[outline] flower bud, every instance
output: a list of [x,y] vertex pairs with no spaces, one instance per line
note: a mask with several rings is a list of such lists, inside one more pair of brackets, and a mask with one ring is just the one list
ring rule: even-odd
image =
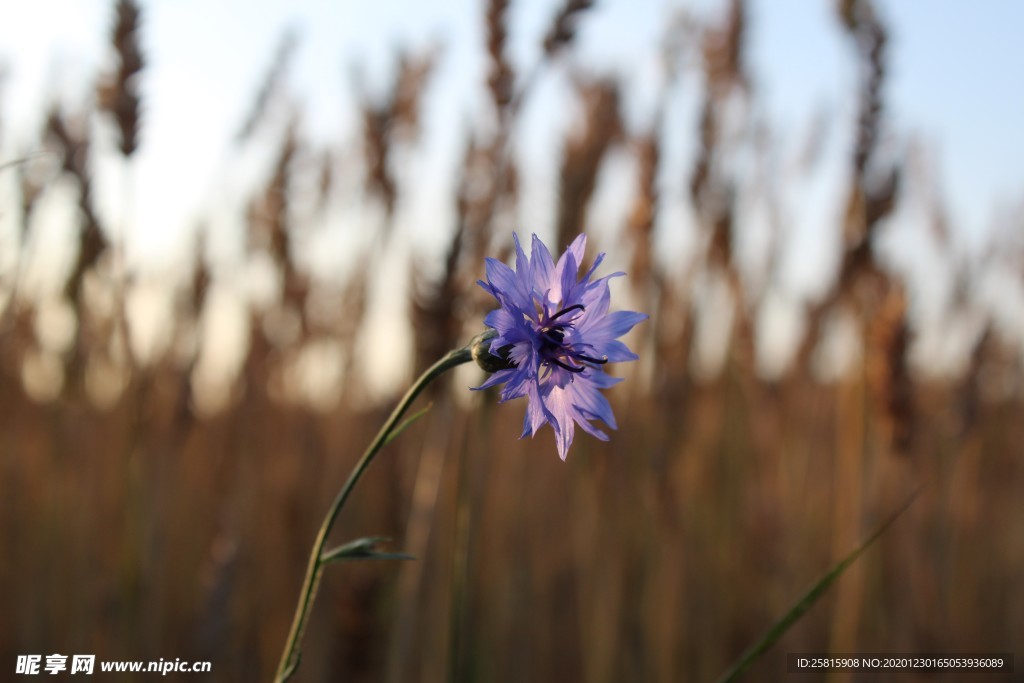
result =
[[473,359],[481,369],[489,373],[493,373],[501,370],[510,369],[514,367],[507,357],[507,350],[511,347],[505,347],[498,349],[496,354],[491,351],[491,341],[497,336],[497,332],[492,329],[488,330],[476,336],[471,342],[471,351]]

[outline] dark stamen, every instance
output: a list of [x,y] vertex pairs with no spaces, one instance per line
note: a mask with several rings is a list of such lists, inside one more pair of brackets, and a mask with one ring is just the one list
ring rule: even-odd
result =
[[556,344],[561,344],[564,340],[564,331],[559,327],[546,327],[541,329],[541,333],[549,340]]
[[549,360],[559,366],[571,372],[576,373],[581,373],[586,369],[583,367],[574,367],[567,364],[563,362],[557,358],[552,357]]
[[584,311],[585,307],[581,304],[577,304],[565,308],[550,317],[549,320],[554,320],[572,311],[577,310]]
[[578,353],[574,354],[575,358],[588,362],[596,364],[601,365],[608,363],[609,361],[608,357],[604,356],[599,359],[587,356],[582,354]]

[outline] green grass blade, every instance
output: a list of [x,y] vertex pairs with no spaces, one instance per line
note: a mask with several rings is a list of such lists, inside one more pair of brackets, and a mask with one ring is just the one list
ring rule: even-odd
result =
[[850,565],[887,530],[911,505],[917,498],[919,491],[913,494],[904,505],[884,522],[859,546],[834,566],[805,593],[785,615],[774,624],[762,639],[749,649],[723,674],[718,683],[728,683],[734,681],[758,658],[774,645],[817,601]]
[[432,408],[432,402],[420,410],[413,414],[396,427],[389,433],[381,444],[381,449],[400,435],[404,430],[426,414]]
[[320,564],[326,564],[339,561],[364,560],[413,560],[413,556],[403,553],[386,553],[378,551],[377,547],[380,543],[392,540],[385,537],[365,537],[350,542],[326,552],[320,557]]

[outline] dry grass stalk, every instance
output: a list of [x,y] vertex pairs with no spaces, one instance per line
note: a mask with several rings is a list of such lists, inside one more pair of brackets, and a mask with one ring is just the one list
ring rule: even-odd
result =
[[489,59],[488,88],[493,103],[500,119],[508,114],[508,108],[513,99],[515,75],[505,53],[505,47],[507,39],[507,12],[511,0],[488,0],[486,15],[487,50]]
[[746,27],[746,9],[744,0],[731,0],[723,24],[705,31],[702,45],[705,75],[710,92],[714,99],[721,100],[735,87],[746,87],[747,79],[744,68],[742,50]]
[[139,32],[140,7],[132,0],[118,0],[116,8],[117,18],[110,38],[117,57],[117,69],[101,81],[98,90],[99,108],[114,117],[119,133],[119,149],[126,157],[130,157],[136,149],[138,141],[140,98],[139,93],[139,73],[144,65],[140,45]]
[[[658,306],[652,318],[655,324],[652,334],[654,338],[654,356],[659,370],[655,375],[652,390],[656,401],[671,413],[683,416],[689,398],[693,380],[690,364],[695,328],[694,312],[688,295],[679,292],[676,288],[665,286],[657,302]],[[671,436],[677,436],[684,420],[675,420],[672,424],[679,427]]]
[[870,0],[839,0],[838,11],[841,22],[854,39],[861,57],[862,71],[861,97],[858,118],[858,136],[855,150],[854,167],[860,175],[866,170],[877,143],[882,105],[882,88],[885,77],[885,51],[888,38],[884,26],[879,19]]
[[928,217],[930,233],[938,247],[945,251],[949,251],[952,244],[952,234],[949,216],[940,182],[933,169],[938,167],[935,156],[921,139],[915,136],[911,138],[908,148],[906,164],[907,183],[913,185],[924,197],[923,202],[928,212]]
[[688,187],[691,199],[696,209],[706,204],[705,196],[709,191],[711,168],[715,149],[718,143],[717,124],[713,101],[709,94],[706,94],[702,104],[698,130],[699,148],[689,178]]
[[637,188],[627,221],[627,233],[631,236],[634,249],[631,268],[635,276],[630,282],[638,289],[646,283],[653,284],[658,291],[664,286],[662,274],[653,267],[652,260],[653,236],[658,209],[658,176],[661,164],[661,142],[659,135],[664,124],[666,104],[670,92],[676,83],[690,42],[698,30],[693,18],[687,11],[680,10],[666,28],[660,52],[662,66],[665,74],[665,82],[659,95],[651,130],[634,142],[639,169]]
[[709,270],[721,272],[728,284],[737,318],[730,340],[736,366],[749,376],[753,371],[753,322],[741,276],[734,259],[734,234],[736,180],[726,175],[726,157],[732,150],[725,139],[728,125],[727,112],[733,99],[747,94],[748,84],[744,54],[747,14],[743,0],[732,0],[720,25],[705,27],[701,44],[705,86],[699,122],[699,147],[689,179],[690,197],[701,228],[708,242],[701,261]]
[[853,162],[855,180],[861,185],[851,193],[851,212],[855,211],[854,202],[863,203],[863,207],[855,209],[863,212],[863,220],[846,222],[846,241],[848,248],[855,249],[870,237],[870,233],[879,220],[892,210],[900,180],[899,167],[893,166],[888,169],[876,168],[872,162],[877,150],[883,111],[882,89],[886,75],[885,65],[887,33],[869,0],[842,0],[839,5],[839,14],[843,25],[854,40],[859,54],[862,74],[860,89],[857,134]]
[[367,189],[382,201],[388,215],[392,215],[397,195],[397,185],[390,167],[390,145],[389,130],[392,123],[392,112],[387,108],[379,108],[367,105],[362,108],[363,148],[366,165],[366,177]]
[[41,194],[44,186],[27,167],[27,164],[18,164],[16,167],[19,178],[21,201],[21,241],[23,242],[37,201]]
[[88,167],[90,146],[85,134],[69,126],[63,114],[55,109],[49,113],[45,129],[45,135],[57,148],[62,160],[62,171],[74,178],[79,190],[79,207],[84,224],[79,237],[79,248],[78,255],[65,286],[65,294],[70,301],[78,302],[83,277],[86,271],[96,264],[100,256],[109,245],[93,208],[91,175]]
[[416,58],[410,58],[404,54],[400,55],[398,72],[391,90],[381,103],[375,103],[365,94],[361,106],[364,157],[366,166],[366,183],[369,191],[382,201],[388,216],[393,214],[398,192],[397,182],[391,164],[392,146],[398,141],[409,142],[417,138],[420,122],[420,101],[428,79],[435,65],[437,52],[435,48]]
[[987,358],[992,354],[993,341],[995,334],[989,324],[978,337],[971,354],[970,364],[966,373],[959,383],[955,408],[956,416],[958,423],[956,432],[961,439],[965,439],[975,432],[981,410],[981,397],[982,391],[981,380]]
[[347,383],[354,375],[354,371],[360,361],[355,352],[357,340],[367,309],[371,267],[369,261],[363,260],[355,269],[346,282],[340,300],[344,302],[346,314],[339,320],[340,328],[337,333],[343,348],[347,350],[345,369],[343,376]]
[[262,213],[266,221],[266,228],[269,234],[270,251],[276,263],[287,271],[293,270],[294,264],[291,237],[292,228],[289,213],[290,184],[292,175],[292,169],[298,149],[298,142],[294,121],[287,129],[272,175],[263,197]]
[[420,127],[420,105],[430,76],[435,68],[439,53],[438,47],[431,47],[419,56],[410,57],[404,53],[400,55],[398,76],[391,97],[390,109],[396,126],[396,134],[404,141],[413,141],[418,135]]
[[319,164],[317,188],[317,205],[319,210],[324,210],[328,203],[336,181],[336,162],[333,150],[324,149],[319,156]]
[[236,142],[240,144],[249,140],[257,129],[265,120],[274,102],[281,97],[286,83],[287,70],[291,63],[298,44],[297,34],[290,29],[283,34],[267,72],[247,117],[235,138]]
[[655,277],[652,261],[653,235],[658,202],[657,181],[660,157],[660,150],[657,132],[658,126],[656,122],[653,130],[639,139],[636,144],[639,167],[639,173],[636,191],[627,221],[627,233],[633,246],[633,251],[630,275],[632,287],[640,288],[652,283]]
[[567,0],[556,15],[553,23],[543,42],[543,48],[546,56],[550,58],[571,44],[576,36],[580,15],[594,6],[594,0]]
[[297,132],[297,124],[293,121],[286,130],[271,178],[262,194],[250,211],[250,219],[259,241],[266,241],[271,256],[283,277],[283,307],[298,314],[303,336],[308,332],[305,303],[309,288],[308,277],[296,268],[293,244],[294,228],[290,214],[290,202],[293,167],[301,153]]
[[564,144],[560,176],[560,193],[556,219],[557,251],[563,250],[586,227],[586,208],[593,194],[602,160],[612,145],[622,137],[623,129],[620,112],[620,96],[618,84],[611,80],[601,79],[579,84],[578,89],[584,111],[581,125],[574,127],[568,135]]
[[189,301],[191,315],[194,321],[198,319],[204,307],[212,280],[209,266],[204,256],[202,246],[202,236],[205,231],[205,226],[198,229],[193,252],[193,272],[190,289],[191,296]]
[[[864,376],[859,371],[841,379],[836,388],[837,400],[835,442],[833,449],[835,464],[831,493],[832,521],[831,552],[836,561],[864,535],[863,520],[865,513],[864,472],[866,437],[865,431],[866,389]],[[857,564],[846,573],[836,591],[837,608],[832,613],[828,650],[838,652],[856,651],[859,643],[859,631],[864,612],[865,575],[863,564]]]
[[908,455],[912,446],[915,429],[915,412],[913,404],[913,387],[907,362],[907,354],[910,342],[910,332],[907,319],[907,304],[905,294],[898,285],[893,284],[884,296],[877,314],[870,323],[868,345],[868,361],[869,385],[872,392],[871,402],[877,411],[883,439],[890,451],[898,455]]
[[471,136],[466,145],[455,202],[456,206],[456,222],[447,246],[444,259],[444,269],[438,278],[432,281],[424,273],[415,261],[410,264],[410,311],[415,335],[414,342],[416,367],[425,367],[451,349],[459,329],[459,320],[456,310],[456,293],[466,251],[465,244],[475,235],[470,227],[480,198],[473,190],[476,165],[481,154],[475,138]]
[[486,5],[485,24],[489,62],[488,89],[499,119],[497,132],[489,143],[482,145],[474,135],[470,135],[465,150],[455,197],[456,221],[445,254],[443,272],[435,282],[428,282],[413,263],[411,281],[412,318],[416,332],[415,355],[417,366],[428,364],[453,347],[461,331],[462,313],[460,303],[465,297],[466,288],[462,283],[472,280],[470,270],[482,260],[489,247],[494,219],[503,200],[513,201],[517,191],[518,177],[508,146],[511,123],[523,94],[514,92],[514,72],[506,57],[508,0],[492,0]]
[[901,189],[902,169],[896,162],[884,169],[872,162],[877,148],[883,111],[882,90],[886,73],[884,61],[886,33],[869,0],[841,0],[838,9],[841,21],[856,42],[864,76],[860,85],[860,102],[852,176],[843,223],[844,248],[836,282],[826,297],[809,310],[807,332],[798,355],[802,367],[809,359],[811,350],[820,334],[825,315],[846,293],[858,293],[852,302],[862,319],[870,318],[879,302],[878,294],[884,290],[886,276],[879,271],[874,259],[873,242],[877,227],[894,209]]
[[703,62],[706,89],[699,125],[700,146],[690,178],[690,194],[696,210],[705,229],[710,231],[709,259],[728,271],[732,270],[732,220],[733,192],[732,183],[719,173],[720,156],[726,153],[722,139],[726,102],[730,93],[746,87],[747,78],[744,70],[743,53],[746,13],[743,0],[733,0],[721,26],[706,28],[702,42]]
[[414,267],[412,281],[413,320],[416,333],[416,362],[427,364],[452,348],[461,333],[462,319],[468,312],[481,313],[476,303],[483,300],[466,284],[475,281],[478,267],[486,253],[504,261],[510,253],[511,243],[506,235],[501,235],[499,249],[490,250],[495,218],[505,204],[513,205],[517,191],[517,171],[509,156],[503,131],[487,144],[482,146],[472,135],[467,143],[456,191],[456,222],[445,255],[443,272],[436,282],[427,282]]

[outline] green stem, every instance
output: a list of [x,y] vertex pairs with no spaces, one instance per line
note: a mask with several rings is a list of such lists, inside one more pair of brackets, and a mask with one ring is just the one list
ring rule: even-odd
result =
[[472,360],[472,344],[450,352],[425,371],[409,389],[389,417],[354,468],[344,486],[334,500],[321,526],[311,553],[304,582],[290,632],[280,661],[275,679],[276,683],[282,683],[290,678],[298,667],[300,659],[300,644],[319,585],[325,561],[323,555],[324,545],[338,515],[353,489],[372,460],[385,444],[404,413],[425,387],[448,370]]

